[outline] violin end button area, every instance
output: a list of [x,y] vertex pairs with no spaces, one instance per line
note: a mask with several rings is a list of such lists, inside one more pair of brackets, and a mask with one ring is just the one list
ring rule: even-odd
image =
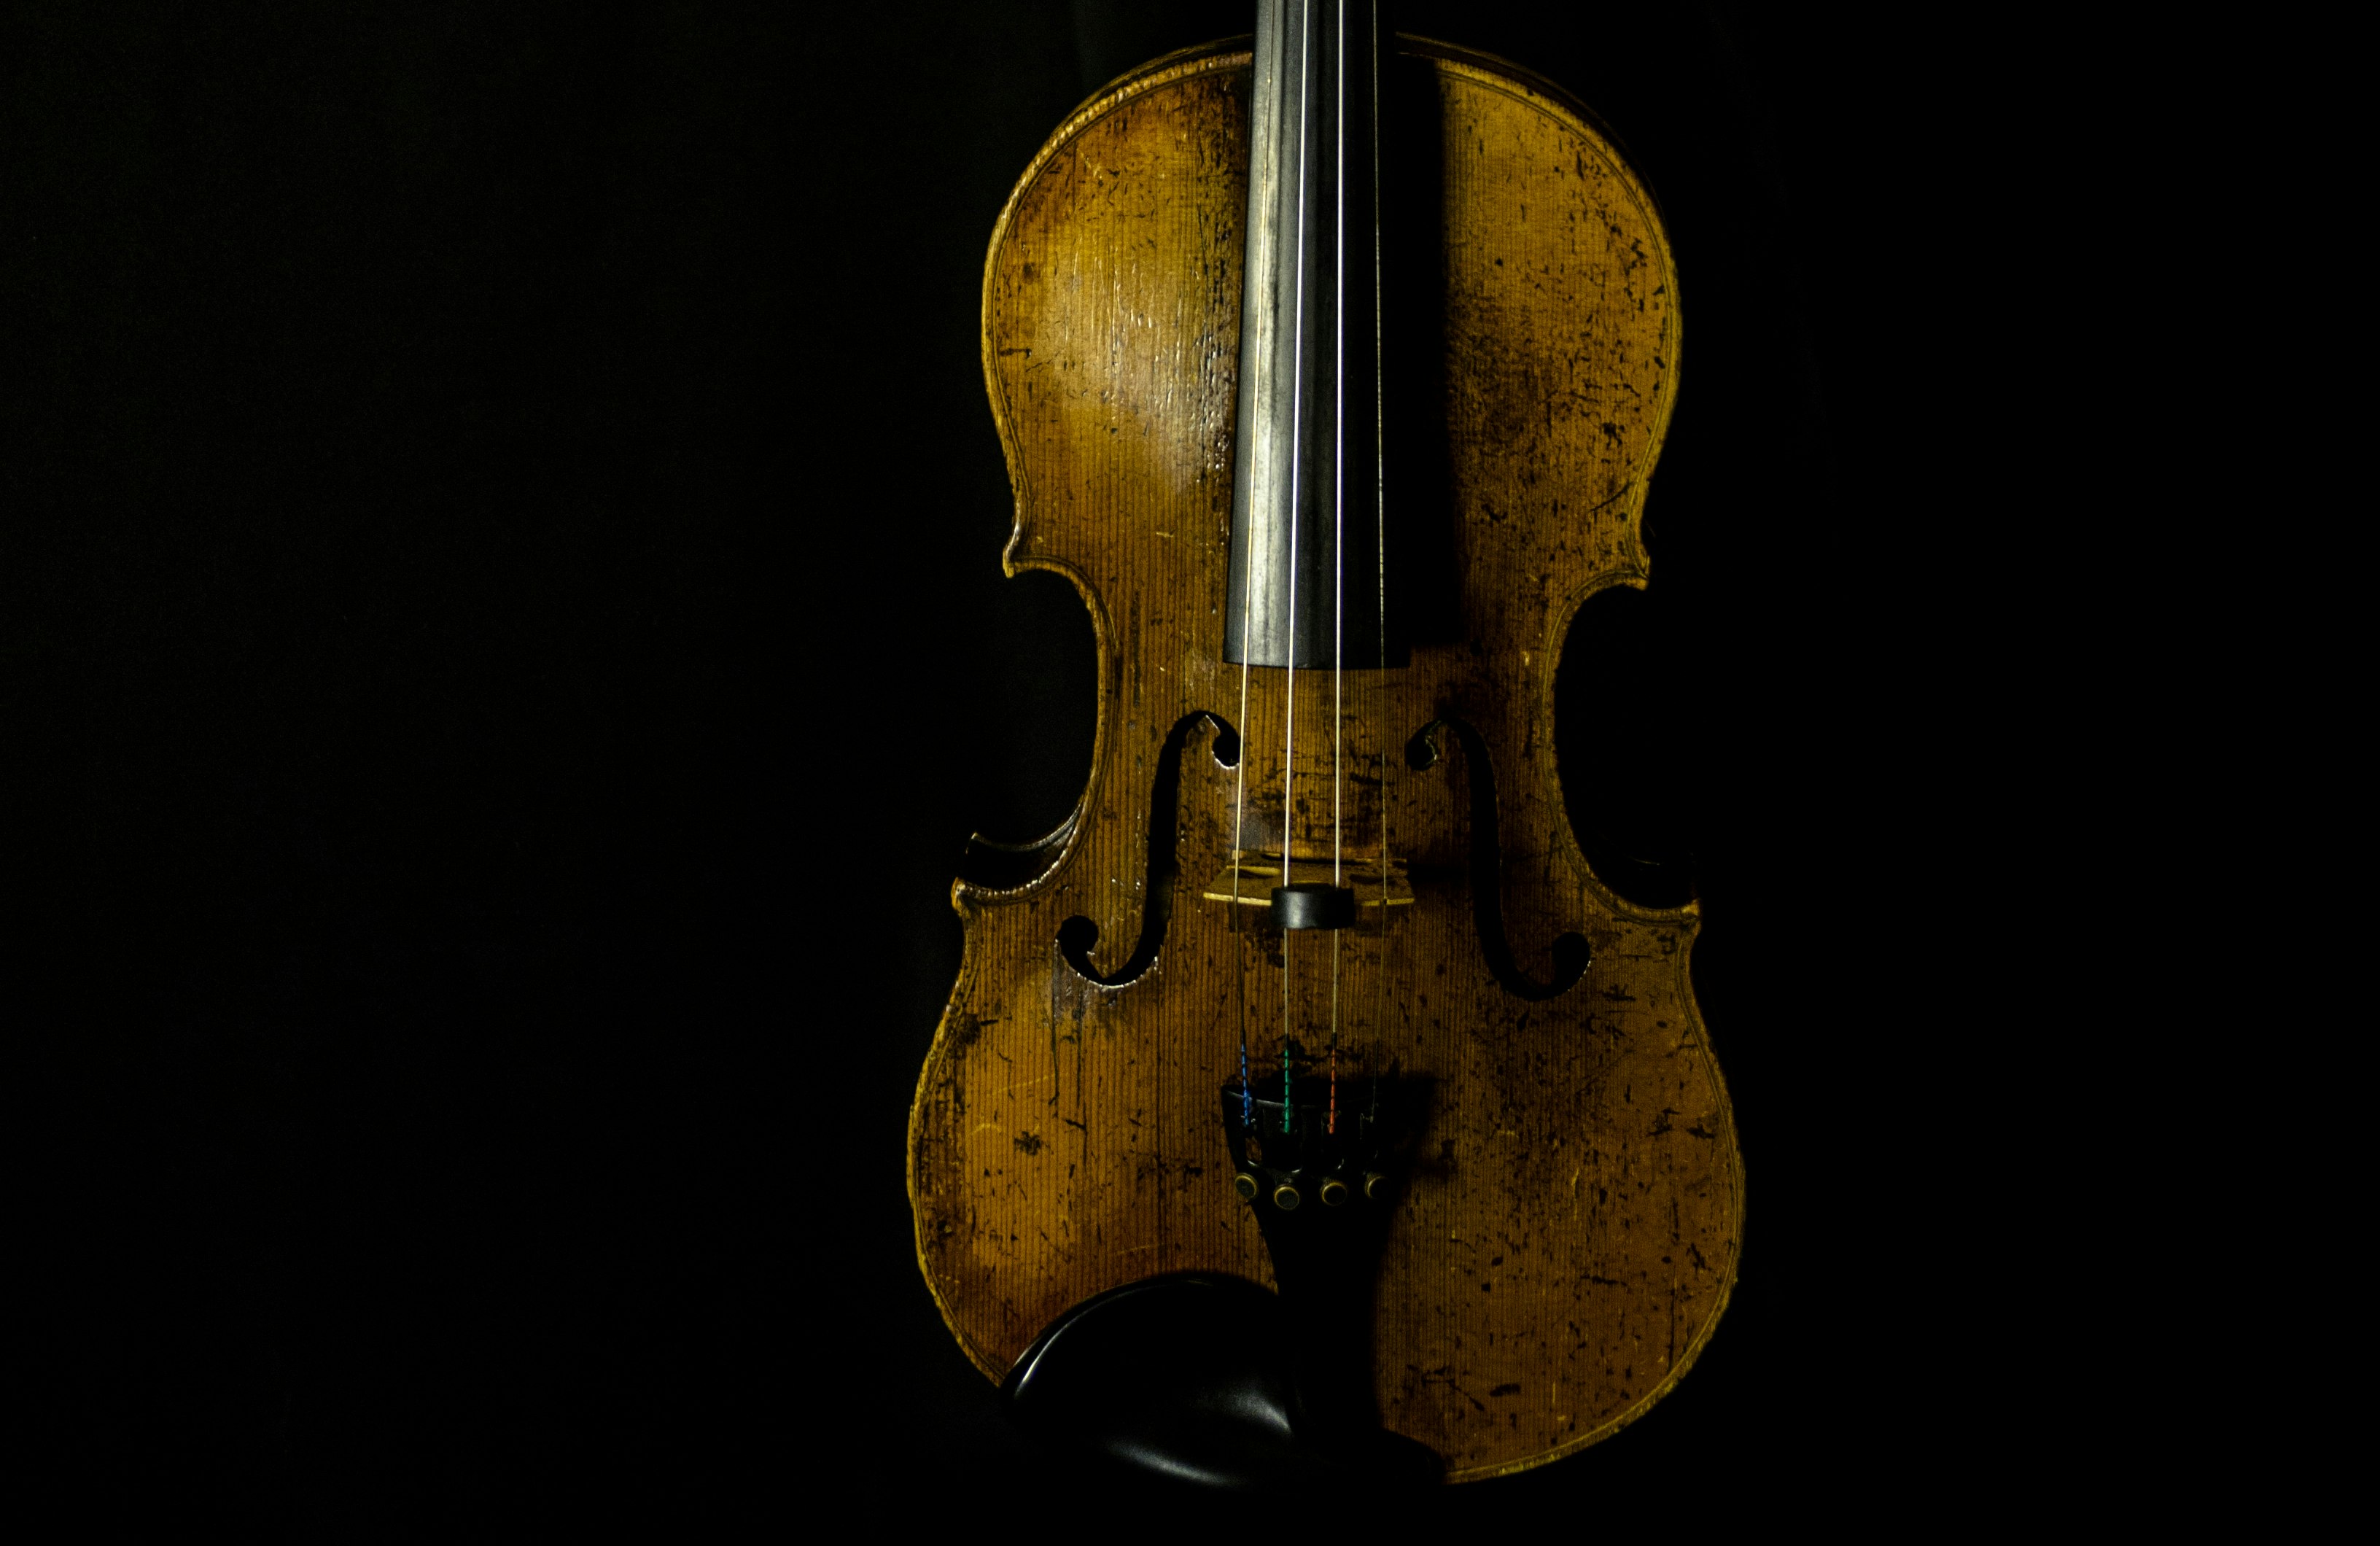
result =
[[1284,1211],[1294,1211],[1302,1202],[1302,1196],[1293,1185],[1283,1183],[1276,1187],[1272,1194],[1272,1199],[1276,1207]]
[[1234,1177],[1234,1189],[1244,1200],[1254,1201],[1261,1189],[1257,1178],[1251,1174],[1242,1172]]
[[1342,1181],[1333,1178],[1325,1181],[1319,1188],[1319,1199],[1326,1206],[1336,1207],[1343,1205],[1349,1199],[1350,1189]]

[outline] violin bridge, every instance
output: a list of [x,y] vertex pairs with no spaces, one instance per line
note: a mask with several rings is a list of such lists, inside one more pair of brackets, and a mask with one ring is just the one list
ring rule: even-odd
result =
[[[1251,907],[1269,907],[1273,890],[1283,884],[1281,857],[1278,851],[1250,850],[1236,854],[1201,891],[1205,900]],[[1358,910],[1409,906],[1415,901],[1404,860],[1387,860],[1384,884],[1383,865],[1378,858],[1348,858],[1340,861],[1338,883],[1354,893]],[[1319,882],[1330,878],[1333,867],[1329,856],[1293,856],[1295,877],[1299,882]]]

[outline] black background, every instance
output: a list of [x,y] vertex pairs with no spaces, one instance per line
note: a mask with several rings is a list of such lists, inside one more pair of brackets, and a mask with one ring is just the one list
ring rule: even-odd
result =
[[[1060,582],[999,575],[1011,506],[976,357],[982,246],[1015,175],[1079,98],[1148,55],[1247,29],[1246,4],[877,5],[827,30],[798,10],[375,6],[6,9],[0,590],[14,1021],[30,1207],[65,1244],[27,1255],[54,1475],[99,1515],[161,1507],[312,1537],[719,1512],[788,1528],[827,1499],[983,1521],[1067,1484],[1034,1472],[926,1298],[909,1245],[901,1146],[909,1094],[958,957],[946,889],[966,834],[1035,835],[1072,805],[1091,740],[1089,626]],[[1992,1223],[1959,1197],[1961,1148],[1940,1082],[1968,1012],[1946,973],[1972,838],[1942,818],[1944,793],[1991,749],[1943,733],[1946,708],[1989,696],[1954,644],[1970,496],[1946,440],[1985,316],[1948,298],[1973,274],[1938,191],[1966,164],[1967,56],[1988,41],[1938,18],[1923,35],[1807,8],[1413,3],[1400,25],[1524,62],[1595,106],[1662,201],[1682,270],[1687,342],[1681,407],[1649,506],[1655,589],[1597,611],[1569,648],[1662,660],[1623,745],[1561,747],[1581,828],[1643,883],[1702,897],[1696,983],[1738,1105],[1751,1210],[1740,1291],[1701,1365],[1647,1419],[1574,1461],[1448,1499],[1447,1509],[1835,1506],[1949,1454],[1988,1391],[1986,1333],[1923,1310]]]

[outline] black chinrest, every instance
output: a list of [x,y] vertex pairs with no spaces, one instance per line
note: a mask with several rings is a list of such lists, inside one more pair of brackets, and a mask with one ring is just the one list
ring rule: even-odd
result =
[[1148,1279],[1090,1298],[1058,1318],[1017,1361],[1002,1389],[1018,1426],[1040,1443],[1104,1460],[1111,1467],[1205,1489],[1309,1491],[1354,1483],[1373,1491],[1430,1486],[1441,1479],[1441,1462],[1429,1449],[1375,1427],[1352,1428],[1318,1421],[1298,1389],[1290,1334],[1280,1299],[1260,1286],[1233,1277],[1192,1273]]

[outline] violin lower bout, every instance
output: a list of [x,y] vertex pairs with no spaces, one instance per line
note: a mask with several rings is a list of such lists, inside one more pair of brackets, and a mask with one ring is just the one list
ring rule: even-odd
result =
[[[1377,1293],[1374,1365],[1385,1426],[1440,1452],[1456,1479],[1538,1464],[1609,1434],[1646,1408],[1690,1364],[1723,1309],[1736,1266],[1741,1196],[1731,1118],[1684,979],[1693,924],[1605,917],[1590,927],[1597,960],[1580,984],[1551,1003],[1513,998],[1475,947],[1468,883],[1428,878],[1384,929],[1286,938],[1302,1069],[1319,1065],[1329,973],[1307,969],[1336,949],[1342,992],[1360,985],[1386,1012],[1353,1015],[1340,1068],[1343,1121],[1356,1118],[1367,1073],[1389,1064],[1433,1081],[1430,1111],[1392,1220]],[[1072,908],[1053,894],[967,909],[967,965],[919,1091],[910,1153],[920,1261],[953,1329],[978,1364],[997,1379],[1051,1320],[1091,1295],[1165,1272],[1229,1272],[1269,1284],[1273,1275],[1249,1210],[1237,1195],[1216,1091],[1239,1066],[1234,1004],[1253,1005],[1249,1055],[1259,1088],[1279,1069],[1284,936],[1233,929],[1229,906],[1178,895],[1159,958],[1132,984],[1109,989],[1084,978],[1051,943]]]

